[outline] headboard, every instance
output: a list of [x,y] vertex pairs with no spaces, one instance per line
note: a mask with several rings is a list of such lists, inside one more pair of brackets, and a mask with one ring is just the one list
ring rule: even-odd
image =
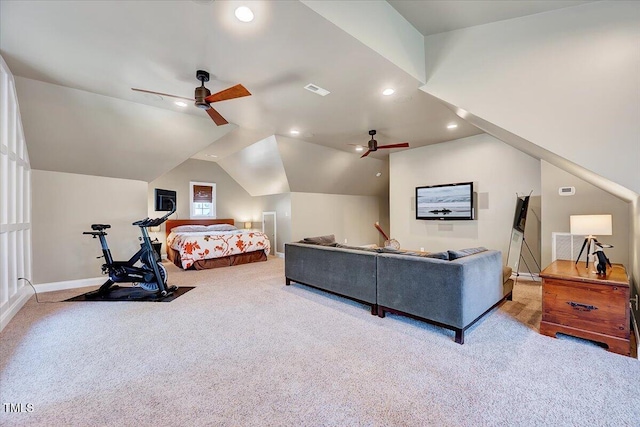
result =
[[234,219],[177,219],[175,220],[167,220],[165,223],[165,233],[167,237],[173,228],[182,225],[203,225],[222,224],[226,224],[235,225]]

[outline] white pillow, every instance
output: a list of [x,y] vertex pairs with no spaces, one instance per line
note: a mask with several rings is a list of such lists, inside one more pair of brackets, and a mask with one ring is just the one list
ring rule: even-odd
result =
[[205,225],[180,225],[182,226],[177,226],[172,228],[171,231],[175,233],[184,232],[191,232],[208,231]]
[[237,227],[234,226],[230,224],[212,224],[214,225],[209,225],[205,226],[205,231],[230,231],[237,230]]

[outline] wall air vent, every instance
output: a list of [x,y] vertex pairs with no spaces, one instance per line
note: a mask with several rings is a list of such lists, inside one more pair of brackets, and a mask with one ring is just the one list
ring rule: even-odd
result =
[[307,90],[322,96],[326,96],[330,93],[328,90],[321,88],[318,86],[310,83],[304,87]]

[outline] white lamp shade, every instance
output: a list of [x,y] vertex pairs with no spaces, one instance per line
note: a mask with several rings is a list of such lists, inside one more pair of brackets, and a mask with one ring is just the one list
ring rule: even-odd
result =
[[591,235],[600,236],[605,236],[612,235],[612,215],[608,214],[604,215],[570,215],[570,233],[573,235],[582,235],[587,236]]

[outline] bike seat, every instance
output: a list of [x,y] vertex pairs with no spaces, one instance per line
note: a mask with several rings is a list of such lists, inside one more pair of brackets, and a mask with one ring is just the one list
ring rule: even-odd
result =
[[100,231],[106,229],[110,228],[110,225],[106,224],[92,224],[91,226],[92,230]]

